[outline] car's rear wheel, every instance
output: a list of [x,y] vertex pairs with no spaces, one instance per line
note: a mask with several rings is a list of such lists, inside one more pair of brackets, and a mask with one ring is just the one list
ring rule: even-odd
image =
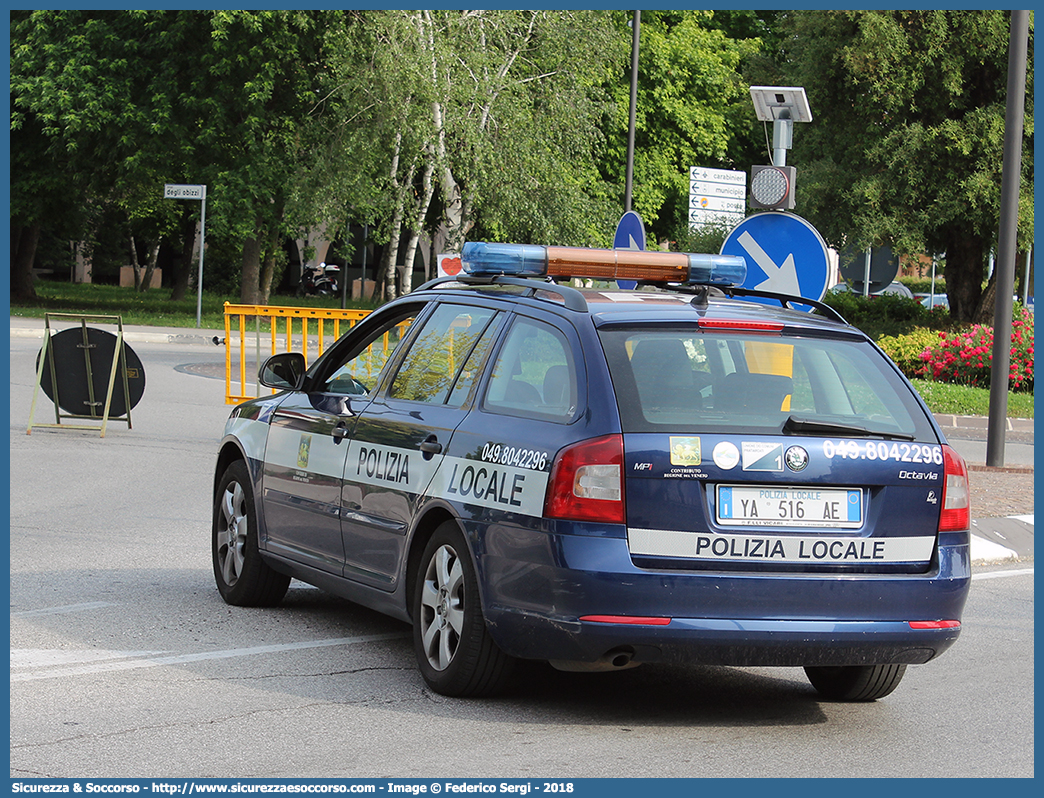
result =
[[475,572],[465,540],[456,524],[448,521],[439,527],[425,547],[416,579],[413,599],[414,647],[420,671],[425,681],[435,692],[450,696],[479,696],[490,695],[502,690],[511,674],[515,661],[498,648],[488,633],[481,610]]
[[827,666],[805,667],[806,676],[817,691],[826,697],[836,700],[849,701],[870,701],[885,697],[895,690],[906,672],[906,664],[858,666]]
[[240,606],[275,606],[282,600],[289,586],[290,577],[273,570],[262,559],[258,549],[257,524],[252,487],[245,463],[239,459],[229,465],[217,486],[213,514],[212,547],[214,574],[219,591],[227,603]]

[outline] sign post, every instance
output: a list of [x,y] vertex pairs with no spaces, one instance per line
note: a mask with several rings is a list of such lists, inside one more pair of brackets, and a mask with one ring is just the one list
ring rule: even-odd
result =
[[203,283],[204,248],[205,230],[206,185],[164,184],[164,198],[169,199],[201,200],[201,218],[199,244],[200,249],[197,285],[197,311],[196,328],[201,326],[202,287]]

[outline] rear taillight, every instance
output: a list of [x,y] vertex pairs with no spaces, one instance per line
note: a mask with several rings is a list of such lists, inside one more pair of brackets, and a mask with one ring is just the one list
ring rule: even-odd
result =
[[567,520],[594,521],[623,524],[625,519],[622,473],[623,453],[622,435],[610,435],[581,442],[565,448],[558,453],[553,464],[545,501],[545,517]]
[[937,531],[954,531],[967,529],[970,525],[970,500],[967,467],[962,457],[949,446],[944,445],[942,449],[944,464],[944,480],[941,511]]

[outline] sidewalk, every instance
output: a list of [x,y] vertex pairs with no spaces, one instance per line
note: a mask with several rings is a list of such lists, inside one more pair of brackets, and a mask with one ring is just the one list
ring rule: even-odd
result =
[[[974,562],[1033,559],[1033,517],[1034,419],[1005,419],[1004,466],[997,468],[985,466],[989,418],[939,413],[936,418],[950,444],[968,462],[973,498],[973,531],[972,556]],[[169,328],[123,325],[124,337],[128,343],[165,343],[197,345],[214,350],[224,347],[224,329]],[[10,321],[10,337],[43,338],[44,319],[11,316]],[[113,332],[113,326],[98,325]],[[61,328],[75,325],[63,322]]]

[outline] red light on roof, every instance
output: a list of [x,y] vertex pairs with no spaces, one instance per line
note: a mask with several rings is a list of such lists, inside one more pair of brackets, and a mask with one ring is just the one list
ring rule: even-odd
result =
[[767,331],[776,332],[782,331],[784,324],[780,322],[755,321],[724,319],[715,319],[701,318],[698,322],[699,328],[747,331],[758,331],[763,332]]

